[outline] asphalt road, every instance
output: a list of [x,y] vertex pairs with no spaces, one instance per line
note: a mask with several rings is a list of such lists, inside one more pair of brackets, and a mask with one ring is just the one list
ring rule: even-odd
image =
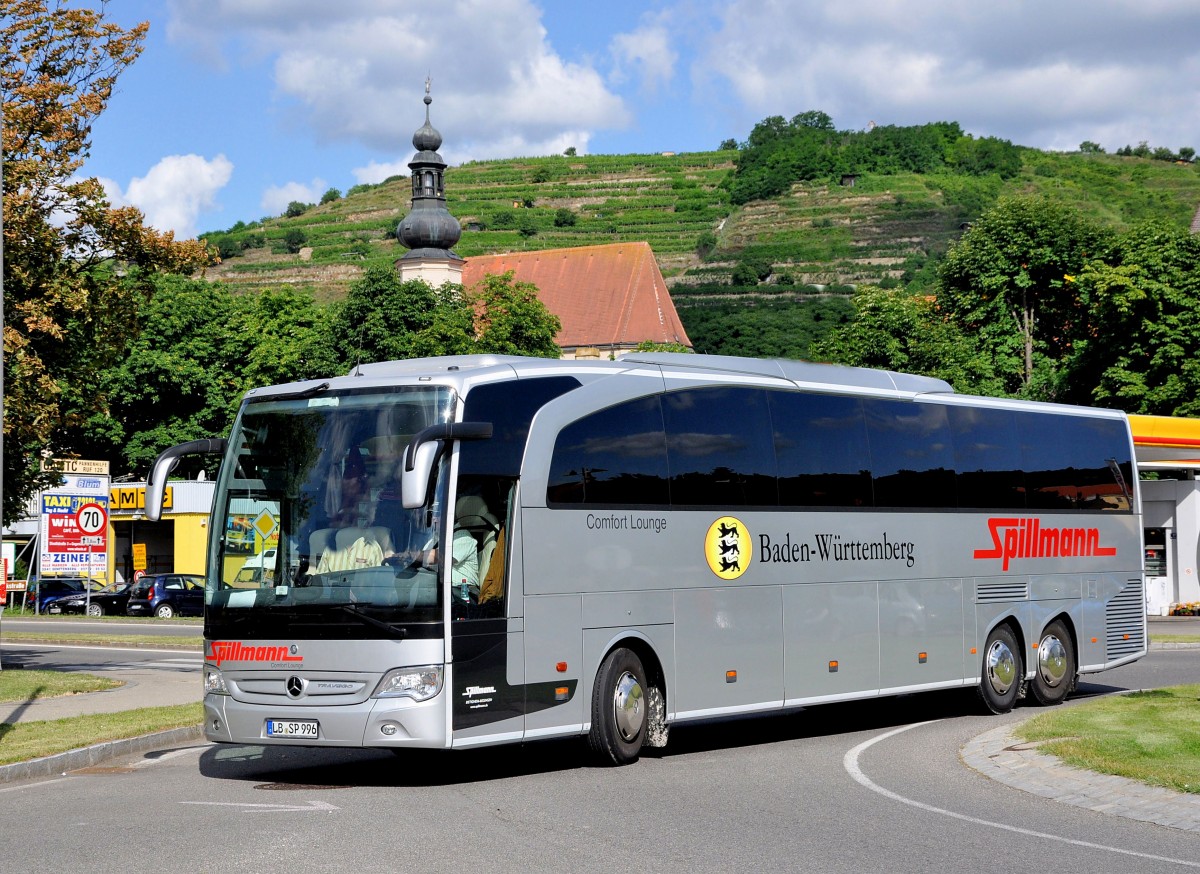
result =
[[[1004,717],[977,716],[971,696],[957,691],[814,708],[791,715],[676,727],[667,750],[622,769],[595,767],[578,740],[451,753],[391,753],[205,745],[166,750],[45,781],[0,787],[0,807],[21,813],[6,820],[5,870],[114,872],[227,870],[286,872],[388,870],[429,871],[648,871],[1009,872],[1016,870],[1086,870],[1090,874],[1200,870],[1200,835],[1095,813],[1028,794],[994,782],[961,764],[958,753],[968,739],[999,724],[1035,715],[1039,709],[1025,706]],[[1139,663],[1089,679],[1074,700],[1119,689],[1195,682],[1200,675],[1200,650],[1156,650]]]
[[170,636],[199,641],[202,637],[203,626],[201,620],[163,620],[131,617],[126,620],[89,620],[69,617],[19,618],[5,617],[0,623],[0,641],[3,641],[5,632],[20,632],[24,634],[43,632],[59,635],[73,631],[89,634],[98,634],[116,637],[135,635]]

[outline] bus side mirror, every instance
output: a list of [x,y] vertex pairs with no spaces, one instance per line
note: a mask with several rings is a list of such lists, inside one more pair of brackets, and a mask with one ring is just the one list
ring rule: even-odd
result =
[[492,438],[493,428],[491,422],[463,422],[430,426],[415,434],[406,451],[404,466],[401,477],[401,498],[404,509],[416,509],[427,505],[433,483],[433,470],[443,442],[450,440],[480,440]]
[[160,521],[167,478],[182,456],[196,454],[224,454],[227,441],[223,439],[203,439],[180,444],[163,451],[155,460],[148,475],[145,496],[145,512],[148,520],[153,522]]

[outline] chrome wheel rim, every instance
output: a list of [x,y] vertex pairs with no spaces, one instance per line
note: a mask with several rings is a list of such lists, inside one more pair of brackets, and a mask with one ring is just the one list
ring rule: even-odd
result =
[[987,680],[992,689],[999,695],[1005,695],[1011,688],[1016,678],[1016,662],[1014,654],[1003,640],[995,640],[989,648],[986,661]]
[[641,731],[645,723],[645,704],[643,690],[636,676],[626,670],[616,682],[613,699],[615,724],[623,740],[627,742],[634,740]]
[[1046,635],[1039,644],[1039,674],[1042,681],[1046,686],[1053,688],[1057,687],[1064,681],[1067,671],[1067,658],[1066,649],[1061,640],[1053,635]]

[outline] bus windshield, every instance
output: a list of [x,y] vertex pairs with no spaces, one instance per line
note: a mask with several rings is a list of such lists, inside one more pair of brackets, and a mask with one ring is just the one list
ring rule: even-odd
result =
[[426,427],[452,421],[456,399],[449,387],[428,386],[315,394],[248,400],[235,423],[215,497],[205,598],[206,636],[344,638],[402,636],[408,623],[440,621],[442,615],[439,566],[440,508],[445,506],[445,458],[436,465],[426,504],[414,510],[402,507],[400,485],[406,449],[413,435]]

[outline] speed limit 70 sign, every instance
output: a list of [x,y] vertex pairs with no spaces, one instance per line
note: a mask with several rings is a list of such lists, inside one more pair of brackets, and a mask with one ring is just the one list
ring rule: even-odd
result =
[[92,536],[100,534],[106,530],[108,520],[106,508],[97,503],[84,503],[77,509],[75,520],[77,526],[84,535]]

